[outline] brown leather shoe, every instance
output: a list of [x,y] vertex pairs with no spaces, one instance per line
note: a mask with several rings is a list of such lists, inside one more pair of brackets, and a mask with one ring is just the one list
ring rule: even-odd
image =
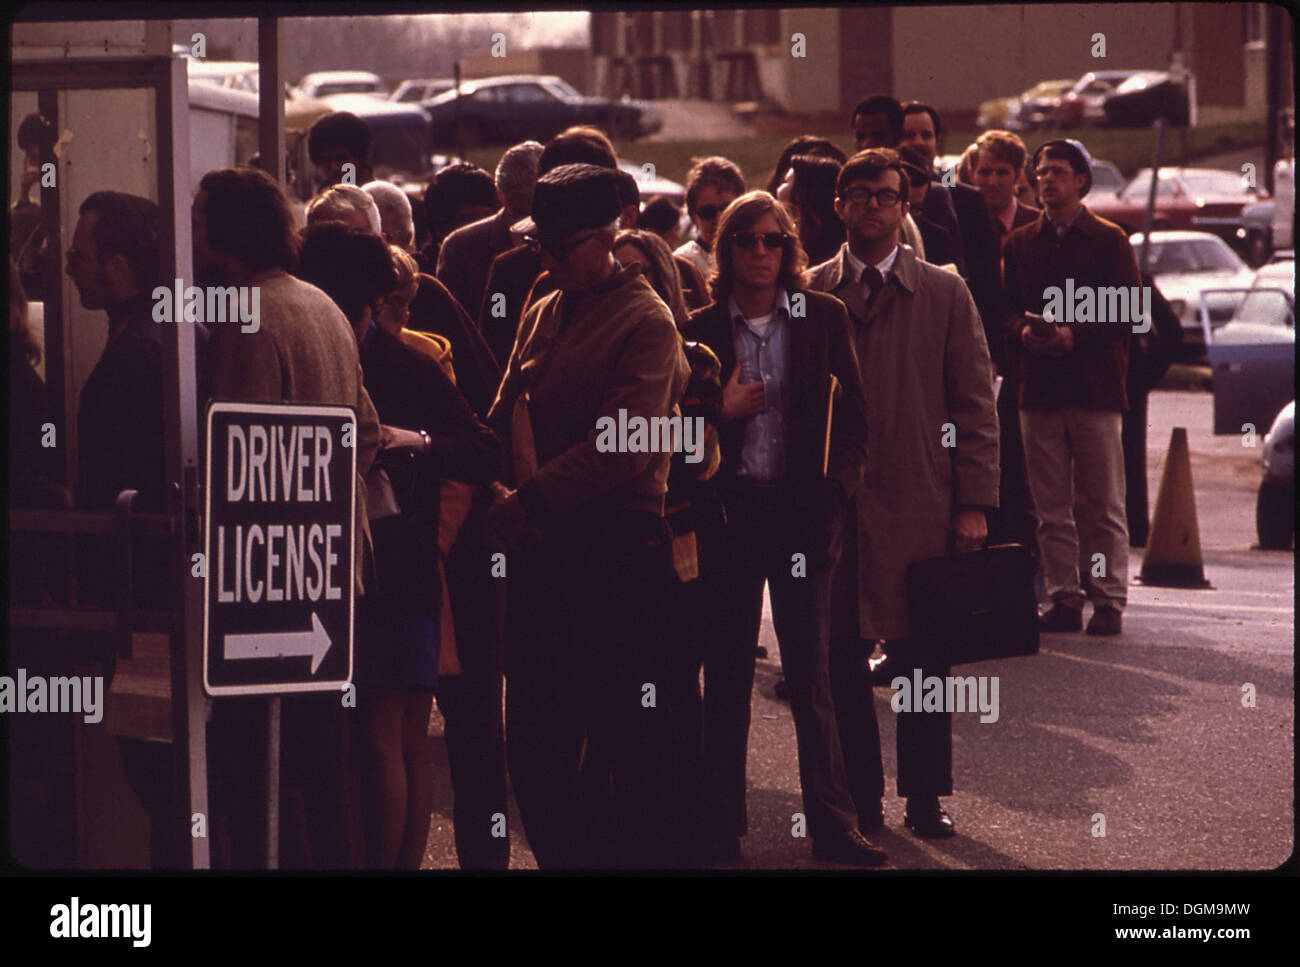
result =
[[815,839],[813,843],[813,854],[816,859],[856,866],[875,866],[886,862],[887,858],[886,852],[873,844],[856,829],[850,829],[837,837]]
[[1082,609],[1073,607],[1057,601],[1048,611],[1039,616],[1039,631],[1058,632],[1077,632],[1083,629],[1082,614]]
[[1100,605],[1095,608],[1085,632],[1090,635],[1119,635],[1122,630],[1122,614],[1117,608],[1107,605]]

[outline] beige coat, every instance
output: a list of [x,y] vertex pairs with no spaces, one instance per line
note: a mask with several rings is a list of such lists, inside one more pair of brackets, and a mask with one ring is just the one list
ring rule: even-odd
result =
[[[999,431],[988,348],[976,308],[963,280],[956,274],[921,261],[909,246],[901,246],[888,283],[867,314],[861,286],[847,277],[847,244],[834,258],[810,270],[810,288],[830,292],[846,304],[856,332],[856,346],[866,394],[870,449],[864,481],[854,496],[858,545],[857,561],[843,560],[840,567],[856,566],[860,633],[866,639],[907,637],[911,632],[904,589],[905,570],[910,562],[946,553],[952,515],[957,506],[997,507],[999,487]],[[956,445],[945,448],[945,435]]]

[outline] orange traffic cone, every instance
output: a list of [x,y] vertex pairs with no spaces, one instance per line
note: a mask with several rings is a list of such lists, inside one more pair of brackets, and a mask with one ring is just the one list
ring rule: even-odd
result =
[[1155,506],[1152,524],[1139,580],[1144,584],[1164,587],[1205,588],[1211,587],[1204,574],[1186,428],[1176,427],[1172,432]]

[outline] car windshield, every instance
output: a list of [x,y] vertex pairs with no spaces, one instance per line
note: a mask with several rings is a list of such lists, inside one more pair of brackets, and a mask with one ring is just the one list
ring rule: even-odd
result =
[[1182,180],[1188,191],[1194,196],[1219,195],[1240,195],[1246,192],[1246,184],[1240,172],[1224,171],[1191,171],[1183,173]]
[[1145,89],[1164,80],[1164,75],[1157,73],[1138,73],[1126,79],[1116,87],[1116,93],[1129,93]]
[[[1149,193],[1151,182],[1151,169],[1143,169],[1131,180],[1121,193],[1121,197],[1127,200],[1145,201]],[[1172,197],[1175,193],[1175,185],[1168,174],[1163,170],[1157,184],[1157,195],[1161,197]]]
[[1241,259],[1219,238],[1210,237],[1202,239],[1151,242],[1151,263],[1153,275],[1217,271],[1235,271],[1245,267]]
[[1093,181],[1093,189],[1113,190],[1117,192],[1125,186],[1122,175],[1113,166],[1102,164],[1094,164],[1092,169]]
[[540,82],[546,89],[560,98],[567,100],[581,97],[582,95],[566,82],[559,78],[547,78]]

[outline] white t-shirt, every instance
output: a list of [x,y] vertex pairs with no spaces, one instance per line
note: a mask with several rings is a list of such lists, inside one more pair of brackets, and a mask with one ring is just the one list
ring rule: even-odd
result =
[[758,334],[761,339],[766,339],[775,313],[771,313],[756,317],[746,317],[747,324]]

